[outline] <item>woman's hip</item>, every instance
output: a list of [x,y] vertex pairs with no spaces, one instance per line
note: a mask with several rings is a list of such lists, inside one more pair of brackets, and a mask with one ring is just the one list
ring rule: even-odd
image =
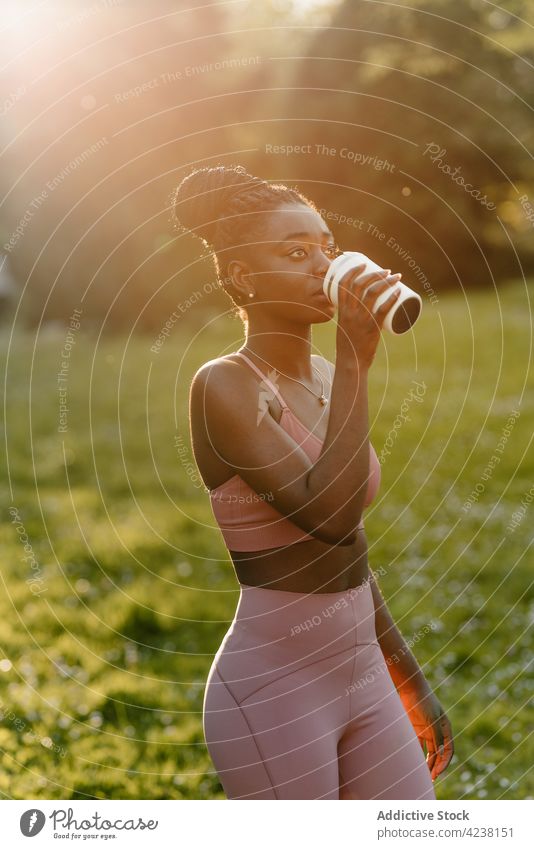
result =
[[213,681],[213,673],[217,671],[217,682],[223,681],[238,703],[275,681],[299,673],[299,679],[306,677],[333,685],[333,678],[348,685],[366,646],[378,646],[374,621],[374,607],[370,584],[366,583],[343,592],[305,594],[259,588],[241,585],[241,593],[234,618],[213,660],[207,682],[208,689]]

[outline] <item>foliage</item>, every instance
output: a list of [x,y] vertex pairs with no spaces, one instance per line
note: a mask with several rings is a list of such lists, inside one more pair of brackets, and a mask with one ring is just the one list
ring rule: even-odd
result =
[[[194,166],[236,162],[265,177],[298,184],[326,212],[342,246],[370,252],[380,263],[422,270],[416,282],[422,291],[425,278],[436,292],[493,286],[533,268],[532,225],[534,219],[532,106],[533,12],[529,0],[505,0],[497,6],[478,0],[402,0],[396,3],[356,2],[282,3],[196,4],[158,0],[148,23],[136,3],[108,4],[84,16],[68,5],[49,4],[34,21],[44,51],[28,62],[20,41],[0,35],[11,99],[6,100],[2,152],[0,232],[3,245],[23,226],[8,256],[22,290],[19,318],[32,326],[55,319],[65,321],[74,307],[83,306],[84,327],[155,332],[190,294],[207,289],[201,307],[187,316],[193,332],[207,317],[229,308],[229,302],[214,285],[214,269],[193,238],[174,231],[170,210],[171,190]],[[474,197],[457,181],[461,176],[481,197]],[[25,33],[31,42],[32,26],[25,21]],[[354,221],[336,226],[341,215]]]

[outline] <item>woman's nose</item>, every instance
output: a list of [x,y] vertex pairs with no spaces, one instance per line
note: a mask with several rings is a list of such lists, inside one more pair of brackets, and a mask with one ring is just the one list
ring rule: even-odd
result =
[[325,253],[320,249],[318,255],[315,265],[315,275],[319,277],[323,277],[325,276],[331,262],[331,258]]

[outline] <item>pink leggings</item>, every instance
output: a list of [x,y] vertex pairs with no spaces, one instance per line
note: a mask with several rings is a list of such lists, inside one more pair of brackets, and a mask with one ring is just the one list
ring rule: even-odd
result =
[[242,585],[235,616],[212,662],[204,697],[203,718],[205,741],[227,798],[231,799],[436,799],[423,752],[392,681],[376,637],[373,598],[368,580],[359,587],[336,593],[296,593]]

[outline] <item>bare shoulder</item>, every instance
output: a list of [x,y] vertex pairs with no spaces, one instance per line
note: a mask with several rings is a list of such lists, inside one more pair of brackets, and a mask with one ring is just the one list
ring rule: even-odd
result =
[[205,385],[209,382],[215,384],[222,380],[226,382],[234,378],[239,374],[243,374],[240,365],[232,355],[227,355],[209,360],[199,367],[194,375],[192,382],[192,387],[200,385]]
[[209,360],[201,365],[194,374],[192,383],[204,383],[213,376],[220,377],[230,373],[230,369],[234,364],[226,357],[216,357],[212,360]]
[[232,406],[237,402],[242,404],[248,393],[249,386],[253,386],[241,364],[233,354],[216,358],[206,362],[198,368],[193,377],[190,387],[190,396],[192,408],[199,404],[205,406],[208,396],[217,404],[227,403]]
[[335,365],[324,357],[320,355],[312,354],[312,360],[317,367],[322,368],[324,374],[330,378],[330,380],[333,380],[335,371]]
[[[252,396],[248,381],[248,376],[242,369],[239,362],[231,355],[208,360],[198,368],[191,381],[189,393],[189,416],[192,444],[196,460],[206,485],[210,488],[216,486],[232,473],[233,464],[224,460],[227,453],[226,439],[230,435],[235,435],[240,429],[249,426],[250,411],[253,407]],[[246,433],[236,441],[246,440]]]

